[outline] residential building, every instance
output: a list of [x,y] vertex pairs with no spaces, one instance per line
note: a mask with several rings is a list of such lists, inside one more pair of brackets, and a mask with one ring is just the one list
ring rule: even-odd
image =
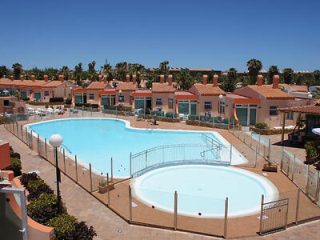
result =
[[14,96],[0,96],[0,114],[8,113],[11,114],[24,114],[26,109],[25,104],[25,102],[23,101],[18,100],[18,98]]

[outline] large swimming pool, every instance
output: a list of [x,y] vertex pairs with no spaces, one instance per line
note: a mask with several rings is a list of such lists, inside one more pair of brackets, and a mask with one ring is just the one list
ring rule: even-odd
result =
[[[146,129],[131,128],[129,122],[117,119],[112,119],[83,118],[79,119],[64,119],[47,121],[28,125],[28,129],[38,134],[42,139],[49,138],[53,133],[58,133],[64,138],[63,146],[71,156],[77,155],[78,160],[86,164],[91,163],[93,168],[98,172],[110,173],[110,161],[113,157],[113,173],[115,177],[128,177],[130,173],[129,159],[130,153],[137,153],[144,150],[162,145],[183,144],[204,144],[203,133],[207,134],[212,139],[227,148],[231,145],[218,133],[213,131],[208,132],[194,131],[170,130]],[[231,164],[241,164],[247,161],[235,148],[232,152],[232,160]],[[220,157],[225,159],[225,156]]]
[[197,165],[183,165],[179,166],[173,166],[157,169],[146,173],[134,179],[132,186],[135,197],[144,203],[148,205],[164,211],[173,212],[174,204],[174,192],[177,191],[178,195],[178,213],[183,215],[220,218],[224,217],[225,201],[227,196],[229,200],[229,205],[228,216],[231,217],[249,215],[260,212],[261,202],[261,194],[265,196],[266,201],[276,200],[278,196],[278,192],[275,186],[267,179],[261,176],[248,171],[232,167]]

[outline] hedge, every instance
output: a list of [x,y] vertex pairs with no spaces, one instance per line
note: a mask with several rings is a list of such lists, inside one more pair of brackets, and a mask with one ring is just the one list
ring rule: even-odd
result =
[[64,98],[62,97],[52,97],[54,98],[50,98],[49,101],[51,103],[56,103],[56,102],[60,103],[64,102]]
[[21,160],[17,158],[10,158],[10,166],[6,167],[5,170],[12,170],[14,172],[14,176],[16,177],[21,175],[22,174],[21,169]]
[[33,180],[29,181],[26,187],[29,193],[28,197],[27,195],[28,201],[31,201],[37,198],[42,194],[45,193],[49,194],[53,194],[53,190],[43,181],[45,180],[39,179],[35,179],[37,180]]

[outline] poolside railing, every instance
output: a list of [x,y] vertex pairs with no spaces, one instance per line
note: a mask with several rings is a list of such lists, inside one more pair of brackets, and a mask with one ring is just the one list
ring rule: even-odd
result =
[[192,164],[224,165],[230,165],[232,158],[232,146],[214,145],[208,146],[208,144],[174,144],[172,145],[165,145],[159,146],[145,150],[135,154],[130,154],[130,176],[135,177],[153,169],[161,167],[173,165]]

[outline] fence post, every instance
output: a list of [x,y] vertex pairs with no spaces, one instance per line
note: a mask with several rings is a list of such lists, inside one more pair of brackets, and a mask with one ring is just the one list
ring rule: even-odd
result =
[[129,191],[129,220],[131,223],[132,219],[132,196],[131,187],[130,184],[128,189]]
[[26,143],[28,146],[28,132],[26,127],[25,132],[25,137]]
[[21,139],[23,142],[23,127],[24,126],[20,125],[20,129]]
[[91,163],[89,163],[89,170],[90,178],[89,176],[90,184],[90,191],[91,193],[93,188],[92,185],[92,170]]
[[110,192],[109,179],[109,175],[107,172],[107,193],[108,203],[108,207],[110,204]]
[[296,209],[295,224],[298,224],[299,216],[300,199],[300,190],[301,192],[300,188],[298,188],[297,193],[297,198]]
[[317,203],[319,201],[320,189],[320,171],[317,171],[317,186],[316,191],[315,202]]
[[178,201],[178,195],[176,190],[174,193],[174,230],[178,229],[177,228],[177,217]]
[[33,132],[31,129],[30,134],[31,138],[30,136],[31,139],[30,147],[33,151]]
[[232,143],[230,146],[230,165],[232,161]]
[[294,181],[294,175],[296,160],[296,154],[294,154],[293,158],[292,171],[292,181]]
[[75,155],[75,164],[76,178],[76,182],[78,182],[78,177],[77,164],[77,155]]
[[260,154],[261,139],[261,135],[259,133],[258,142],[258,150]]
[[261,203],[260,218],[260,227],[259,232],[261,236],[262,231],[263,217],[263,210],[264,200],[264,196],[262,193],[261,199]]
[[306,191],[307,197],[309,194],[309,188],[310,176],[309,178],[310,165],[307,165],[307,178]]
[[40,141],[39,134],[37,134],[37,145],[38,155],[40,155],[40,145],[39,147]]
[[147,163],[148,157],[147,153],[148,154],[146,149],[145,154],[145,168],[147,168]]
[[130,152],[129,164],[130,168],[130,177],[132,177],[132,152]]
[[110,170],[111,174],[111,182],[113,182],[113,158],[111,157],[110,165],[111,167],[111,172]]
[[280,168],[282,172],[283,170],[283,166],[284,152],[284,146],[282,146],[282,152],[281,157]]
[[66,161],[65,154],[65,150],[63,147],[63,155],[64,169],[65,174],[66,172]]
[[269,137],[268,151],[268,161],[271,162],[271,140]]
[[258,157],[258,153],[259,149],[258,151],[258,146],[256,146],[255,158],[255,162],[254,166],[256,169]]
[[224,223],[224,237],[225,239],[227,238],[227,234],[228,218],[228,197],[226,197],[225,202],[225,208]]

